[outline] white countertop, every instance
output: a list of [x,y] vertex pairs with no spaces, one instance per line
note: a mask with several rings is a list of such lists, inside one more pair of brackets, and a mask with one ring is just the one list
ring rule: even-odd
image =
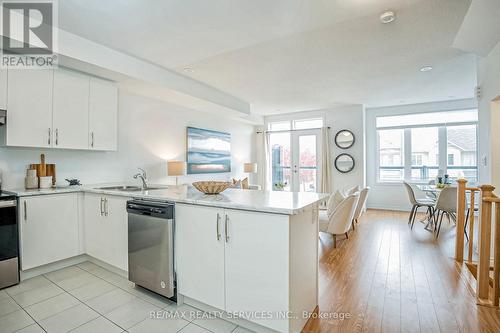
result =
[[66,193],[81,192],[111,195],[154,200],[172,201],[178,203],[182,203],[225,208],[291,215],[297,214],[312,205],[321,201],[326,200],[328,194],[300,192],[263,191],[234,189],[228,189],[218,195],[206,195],[200,192],[193,187],[185,185],[175,186],[169,186],[165,188],[145,191],[132,191],[110,190],[97,189],[107,185],[76,186],[48,189],[26,190],[9,189],[5,190],[15,194],[20,197]]

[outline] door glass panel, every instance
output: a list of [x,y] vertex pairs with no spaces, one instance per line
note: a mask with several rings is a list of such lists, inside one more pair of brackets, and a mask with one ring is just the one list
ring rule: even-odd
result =
[[304,135],[299,137],[299,191],[304,192],[317,192],[317,158],[316,135]]
[[290,140],[291,136],[290,133],[270,133],[269,138],[270,151],[271,155],[272,175],[272,189],[276,191],[283,190],[290,191],[291,181],[291,161]]

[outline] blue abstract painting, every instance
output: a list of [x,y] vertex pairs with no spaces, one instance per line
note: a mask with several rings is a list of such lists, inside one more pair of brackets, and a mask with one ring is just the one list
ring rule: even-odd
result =
[[230,133],[215,131],[191,127],[187,127],[187,174],[217,173],[231,172],[231,137]]

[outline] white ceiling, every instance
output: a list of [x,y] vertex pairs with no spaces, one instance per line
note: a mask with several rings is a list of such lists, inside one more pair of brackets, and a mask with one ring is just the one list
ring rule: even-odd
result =
[[[475,57],[453,48],[452,43],[470,4],[470,0],[235,0],[228,1],[183,0],[65,0],[59,2],[59,25],[63,29],[101,44],[183,73],[251,103],[253,113],[268,114],[328,108],[340,104],[365,104],[372,106],[403,104],[472,97],[476,79]],[[377,17],[386,9],[396,10],[398,18],[393,24],[382,25]],[[422,74],[418,68],[431,64],[435,70]],[[185,67],[193,68],[193,73],[183,72]]]
[[473,0],[473,1],[455,38],[453,46],[468,52],[473,52],[486,57],[491,51],[500,41],[500,0]]

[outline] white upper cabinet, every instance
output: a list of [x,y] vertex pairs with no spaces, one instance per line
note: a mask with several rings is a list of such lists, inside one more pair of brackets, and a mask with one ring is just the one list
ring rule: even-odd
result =
[[66,69],[48,70],[0,70],[0,110],[6,102],[7,116],[6,130],[2,132],[2,143],[8,146],[16,146],[50,148],[104,150],[111,151],[117,149],[117,133],[118,93],[117,86],[112,82],[104,80]]
[[88,128],[89,90],[89,77],[85,75],[75,72],[61,69],[55,71],[54,76],[53,116],[53,148],[79,149],[88,149]]
[[5,69],[0,69],[0,108],[1,110],[5,110],[7,106],[7,70]]
[[52,107],[53,85],[53,70],[25,70],[9,70],[8,76],[6,144],[10,146],[41,147],[52,147]]
[[115,84],[109,81],[92,77],[90,78],[89,121],[89,145],[90,149],[97,150],[113,151],[117,150],[118,110],[118,90]]

